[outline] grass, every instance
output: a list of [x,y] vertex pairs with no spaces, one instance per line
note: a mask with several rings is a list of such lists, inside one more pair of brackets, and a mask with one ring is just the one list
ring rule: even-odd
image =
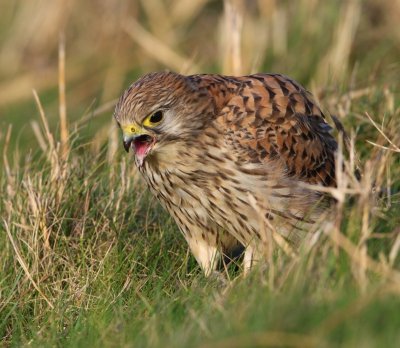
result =
[[[374,0],[343,2],[250,2],[247,7],[240,1],[191,1],[99,2],[98,6],[74,3],[66,8],[52,1],[0,5],[0,124],[0,148],[2,155],[0,182],[0,335],[3,346],[101,346],[108,347],[137,346],[204,347],[305,346],[394,347],[400,340],[400,218],[399,214],[400,158],[399,38],[395,30],[400,8],[396,5]],[[314,243],[299,250],[299,256],[289,255],[275,242],[270,266],[257,268],[246,278],[234,264],[227,271],[228,283],[223,285],[218,279],[204,277],[174,223],[147,191],[130,158],[123,152],[117,131],[110,121],[114,101],[128,84],[143,73],[164,68],[193,72],[248,73],[254,71],[278,71],[294,77],[311,89],[323,107],[339,117],[353,136],[363,175],[361,183],[354,181],[350,170],[345,171],[341,185],[334,193],[339,200],[336,224],[314,238]],[[59,58],[59,30],[65,33],[66,59]],[[88,26],[89,20],[96,19],[97,27]],[[229,28],[230,35],[221,34],[222,28]],[[59,91],[64,82],[67,89]]]

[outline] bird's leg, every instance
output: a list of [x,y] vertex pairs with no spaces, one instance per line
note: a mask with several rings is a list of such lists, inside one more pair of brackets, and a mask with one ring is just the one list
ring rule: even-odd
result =
[[202,238],[187,238],[188,243],[191,250],[194,256],[204,272],[205,276],[210,276],[215,270],[217,266],[220,253],[219,252],[217,246],[210,243]]
[[257,240],[254,240],[249,243],[245,249],[245,251],[243,261],[243,272],[245,276],[248,274],[252,267],[262,260],[263,256],[262,250],[260,250],[261,245],[261,241]]

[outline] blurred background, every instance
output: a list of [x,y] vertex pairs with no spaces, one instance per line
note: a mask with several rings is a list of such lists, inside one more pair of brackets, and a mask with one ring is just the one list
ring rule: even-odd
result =
[[[315,94],[329,110],[343,117],[352,111],[348,104],[339,105],[344,94],[352,91],[352,97],[359,98],[371,93],[371,84],[377,82],[391,89],[399,77],[400,35],[398,28],[400,13],[400,0],[370,0],[326,1],[310,0],[288,1],[266,0],[110,0],[95,1],[58,0],[12,1],[1,0],[0,8],[0,144],[3,144],[8,125],[13,124],[11,144],[25,148],[38,146],[37,132],[39,115],[31,90],[36,89],[51,127],[58,130],[59,114],[59,80],[65,80],[66,114],[70,128],[79,129],[86,142],[92,142],[95,149],[116,137],[116,131],[109,127],[115,101],[125,88],[140,76],[151,71],[166,69],[184,73],[206,73],[247,74],[257,72],[279,72],[297,79]],[[61,59],[65,64],[65,74],[58,74]],[[116,146],[110,146],[111,156]]]

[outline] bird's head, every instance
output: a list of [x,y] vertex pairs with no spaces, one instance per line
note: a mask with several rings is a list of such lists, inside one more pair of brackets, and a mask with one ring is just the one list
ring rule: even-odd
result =
[[142,166],[146,158],[156,154],[166,156],[172,144],[194,142],[196,137],[203,128],[206,119],[204,113],[210,112],[212,105],[208,91],[198,86],[193,78],[170,72],[159,72],[145,75],[129,87],[120,98],[115,110],[114,116],[123,134],[123,146],[128,153],[131,148],[135,155],[137,165]]

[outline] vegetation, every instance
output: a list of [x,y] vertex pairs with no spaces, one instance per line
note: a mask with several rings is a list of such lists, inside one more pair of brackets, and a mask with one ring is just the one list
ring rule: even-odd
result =
[[[372,0],[332,1],[157,0],[80,2],[45,1],[1,2],[0,7],[0,147],[2,154],[0,177],[0,339],[4,346],[100,346],[243,347],[266,346],[314,346],[395,347],[400,341],[400,148],[400,69],[399,2]],[[316,233],[313,240],[294,254],[274,242],[270,266],[257,268],[246,279],[234,263],[226,271],[227,283],[222,285],[218,279],[204,277],[174,223],[147,191],[129,156],[123,152],[118,131],[111,119],[114,104],[123,89],[143,73],[167,68],[185,73],[208,72],[243,74],[259,71],[281,72],[298,80],[315,94],[323,108],[340,118],[351,135],[363,175],[360,183],[354,178],[352,169],[357,161],[351,156],[345,162],[338,189],[329,192],[338,199],[336,224]]]

